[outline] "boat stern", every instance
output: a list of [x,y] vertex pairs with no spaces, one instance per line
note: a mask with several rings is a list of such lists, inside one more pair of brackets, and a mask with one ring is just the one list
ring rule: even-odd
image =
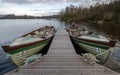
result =
[[4,51],[8,53],[10,50],[10,46],[0,46],[2,47]]
[[116,43],[116,41],[110,41],[109,46],[114,47]]

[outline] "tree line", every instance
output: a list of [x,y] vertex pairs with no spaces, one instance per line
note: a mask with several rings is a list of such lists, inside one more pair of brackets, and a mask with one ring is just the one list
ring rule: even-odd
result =
[[10,14],[0,17],[0,19],[49,19],[58,18],[58,15],[45,16],[34,16],[24,15],[18,16],[13,14]]
[[9,14],[7,15],[6,15],[0,18],[1,19],[36,19],[38,17],[32,16],[24,15],[20,16],[17,16],[13,14]]
[[88,20],[95,21],[101,20],[110,21],[114,21],[119,22],[120,20],[120,0],[115,0],[113,1],[112,1],[109,3],[108,4],[104,3],[101,4],[97,3],[93,6],[91,6],[87,8],[88,7],[84,8],[80,7],[76,7],[72,5],[71,5],[68,7],[67,7],[60,12],[60,19],[64,21],[69,22],[73,20],[79,20],[77,21],[86,20],[84,21]]
[[93,6],[88,7],[84,8],[80,7],[76,7],[72,5],[69,5],[71,6],[64,8],[66,9],[61,10],[60,15],[60,19],[65,22],[76,22],[78,23],[82,21],[83,22],[87,22],[91,24],[90,27],[91,25],[91,27],[96,29],[107,33],[111,35],[120,36],[120,30],[119,32],[120,26],[120,0],[114,0],[109,3],[103,3],[105,2],[101,3],[102,4],[97,3]]

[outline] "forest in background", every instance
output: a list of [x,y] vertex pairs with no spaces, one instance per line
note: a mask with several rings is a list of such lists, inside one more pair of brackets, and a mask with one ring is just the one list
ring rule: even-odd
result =
[[84,8],[80,7],[76,7],[72,5],[69,5],[71,6],[64,8],[66,9],[61,10],[60,14],[60,18],[62,22],[63,21],[67,23],[71,23],[73,22],[77,23],[84,22],[91,24],[89,26],[96,29],[97,30],[104,32],[108,34],[116,36],[119,40],[120,38],[120,29],[119,31],[120,27],[120,0],[114,0],[109,3],[104,3],[104,2],[101,4],[97,3],[93,6],[88,7]]

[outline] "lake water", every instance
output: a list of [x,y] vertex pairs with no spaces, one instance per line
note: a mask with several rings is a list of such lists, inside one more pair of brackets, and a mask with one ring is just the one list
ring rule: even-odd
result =
[[0,20],[0,44],[4,44],[12,41],[18,37],[19,37],[24,34],[39,28],[47,25],[48,26],[53,26],[58,29],[58,28],[61,29],[65,27],[65,24],[64,23],[59,21],[60,20],[54,19],[49,20],[51,19],[47,20],[49,19],[11,19],[9,20]]
[[4,61],[2,60],[7,58],[6,54],[7,55],[3,50],[2,51],[1,45],[9,44],[10,43],[15,39],[29,32],[39,28],[47,25],[48,26],[54,26],[57,30],[60,29],[64,29],[65,25],[64,23],[59,21],[60,20],[54,19],[8,19],[4,20],[0,20],[0,61]]

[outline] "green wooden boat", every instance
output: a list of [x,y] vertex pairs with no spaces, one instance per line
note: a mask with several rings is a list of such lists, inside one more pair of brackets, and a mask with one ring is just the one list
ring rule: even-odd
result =
[[105,36],[96,34],[92,32],[90,32],[82,28],[76,28],[78,29],[71,28],[69,29],[68,30],[72,41],[78,45],[78,46],[84,50],[89,53],[92,53],[94,56],[95,54],[95,56],[100,62],[98,63],[102,64],[105,63],[109,56],[112,48],[113,47],[115,46],[116,41],[114,41],[110,38],[106,37]]
[[48,44],[53,37],[55,32],[55,28],[52,26],[47,26],[40,28],[24,35],[16,39],[8,46],[2,46],[2,48],[3,48],[5,52],[9,53],[13,61],[17,66],[21,66],[21,65],[25,64],[26,59],[39,52]]

